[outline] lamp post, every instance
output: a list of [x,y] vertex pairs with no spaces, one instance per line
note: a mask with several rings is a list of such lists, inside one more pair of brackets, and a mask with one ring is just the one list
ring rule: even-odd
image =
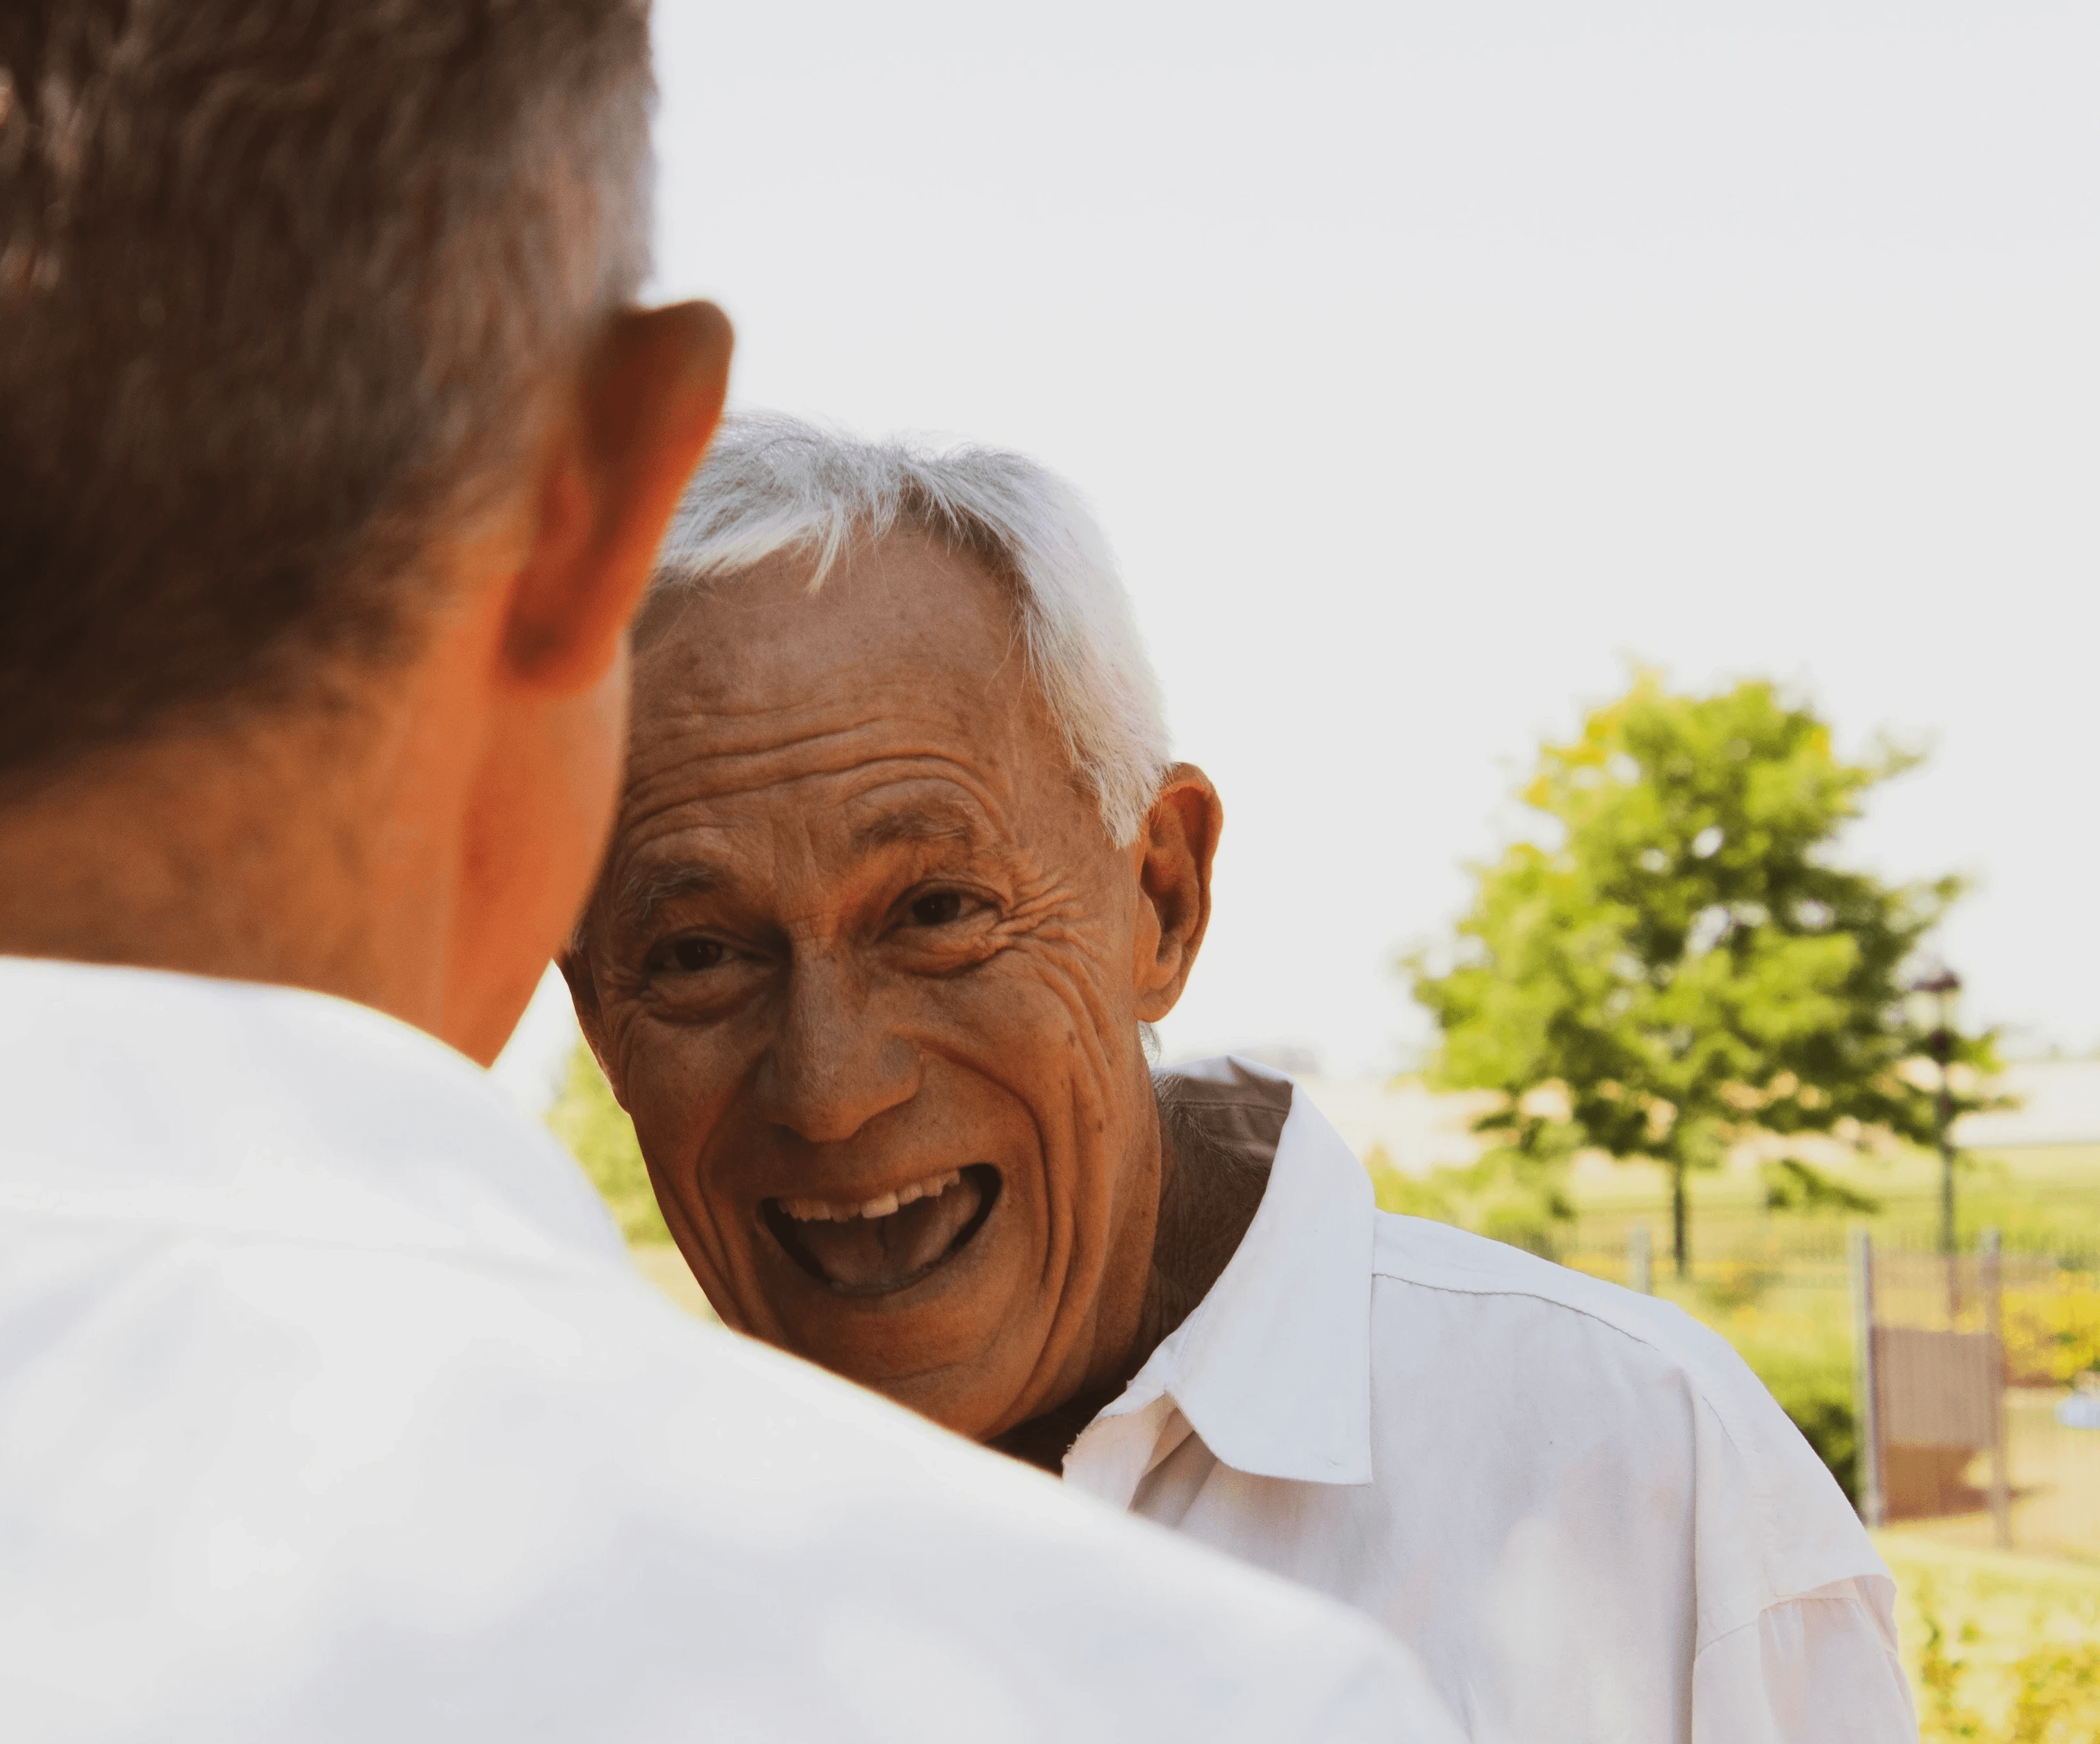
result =
[[1927,1047],[1938,1067],[1939,1085],[1936,1107],[1936,1137],[1942,1165],[1939,1247],[1948,1265],[1948,1302],[1950,1318],[1958,1311],[1959,1291],[1957,1269],[1955,1150],[1952,1138],[1952,1104],[1951,1079],[1961,980],[1952,970],[1942,965],[1921,976],[1908,990],[1914,1027],[1928,1030]]

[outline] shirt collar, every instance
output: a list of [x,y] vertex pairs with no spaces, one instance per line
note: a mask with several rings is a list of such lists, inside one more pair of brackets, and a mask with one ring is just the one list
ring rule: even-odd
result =
[[1079,1459],[1090,1436],[1167,1397],[1220,1461],[1248,1475],[1335,1484],[1370,1483],[1370,1317],[1375,1207],[1371,1182],[1349,1148],[1304,1094],[1282,1076],[1233,1057],[1175,1068],[1175,1077],[1267,1099],[1286,1096],[1289,1106],[1259,1210],[1232,1259],[1189,1318],[1158,1347],[1121,1397],[1103,1411],[1072,1451]]
[[624,1264],[617,1231],[574,1160],[479,1067],[423,1032],[362,1006],[310,991],[142,969],[0,956],[0,1076],[9,1128],[0,1150],[0,1213],[118,1219],[224,1234],[356,1246],[446,1250],[547,1263]]

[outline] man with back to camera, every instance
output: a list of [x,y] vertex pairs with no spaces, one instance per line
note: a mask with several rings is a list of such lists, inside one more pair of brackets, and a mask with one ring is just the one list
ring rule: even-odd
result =
[[[1441,1225],[1379,1214],[1357,1159],[1289,1080],[1231,1059],[1152,1075],[1140,1033],[1179,999],[1207,930],[1222,808],[1201,770],[1171,761],[1156,683],[1100,532],[1067,488],[1019,455],[862,441],[783,418],[733,420],[685,497],[635,636],[636,699],[628,783],[597,895],[565,965],[584,1028],[635,1124],[668,1226],[722,1317],[1127,1508],[1357,1605],[1415,1650],[1468,1733],[1478,1739],[1886,1744],[1917,1736],[1883,1565],[1829,1474],[1731,1349],[1674,1309]],[[1317,842],[1307,844],[1301,927],[1309,948],[1328,947]]]
[[1401,1658],[1348,1613],[1118,1520],[801,1364],[684,1319],[637,1280],[580,1173],[476,1069],[501,1046],[587,888],[616,791],[626,708],[625,630],[665,520],[720,412],[730,336],[711,307],[634,308],[646,249],[648,19],[640,0],[16,0],[0,17],[0,1732],[17,1740],[1430,1738],[1454,1736]]

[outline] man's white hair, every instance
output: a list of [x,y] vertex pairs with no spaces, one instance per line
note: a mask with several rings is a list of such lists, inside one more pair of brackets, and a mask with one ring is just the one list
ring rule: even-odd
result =
[[659,558],[651,594],[717,585],[785,551],[808,555],[813,593],[854,545],[903,528],[963,548],[1012,591],[1024,654],[1079,775],[1096,797],[1109,836],[1119,846],[1136,839],[1168,765],[1168,739],[1158,686],[1105,536],[1073,488],[1019,453],[973,445],[942,451],[897,439],[871,441],[774,413],[745,413],[726,421],[705,462],[688,486]]

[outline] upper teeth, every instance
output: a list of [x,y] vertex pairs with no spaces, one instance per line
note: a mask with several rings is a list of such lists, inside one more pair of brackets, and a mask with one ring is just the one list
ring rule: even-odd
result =
[[858,1203],[826,1201],[822,1199],[789,1198],[780,1202],[788,1216],[798,1221],[847,1221],[858,1218],[881,1218],[893,1214],[901,1206],[936,1195],[960,1181],[960,1170],[951,1170]]

